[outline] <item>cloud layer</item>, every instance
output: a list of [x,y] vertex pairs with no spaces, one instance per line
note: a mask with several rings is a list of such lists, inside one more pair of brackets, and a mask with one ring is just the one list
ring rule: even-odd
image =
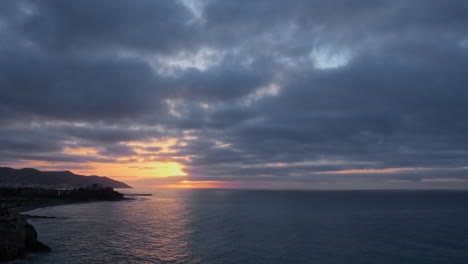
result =
[[430,184],[430,188],[451,181],[462,187],[468,179],[466,158],[468,153],[468,36],[466,32],[468,4],[463,0],[443,1],[327,1],[293,0],[220,1],[210,0],[161,1],[154,0],[46,1],[19,0],[0,2],[0,161],[5,167],[32,164],[53,168],[71,167],[91,171],[99,164],[117,164],[142,170],[151,163],[172,162],[179,165],[192,181],[218,181],[255,183],[268,181],[291,186],[341,183],[349,187]]

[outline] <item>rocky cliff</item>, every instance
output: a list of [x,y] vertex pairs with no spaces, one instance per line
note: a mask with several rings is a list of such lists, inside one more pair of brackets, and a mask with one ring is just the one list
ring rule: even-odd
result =
[[11,260],[20,257],[29,252],[48,252],[52,250],[49,247],[37,240],[37,233],[33,226],[27,222],[23,216],[16,214],[12,214],[5,210],[0,210],[0,261]]

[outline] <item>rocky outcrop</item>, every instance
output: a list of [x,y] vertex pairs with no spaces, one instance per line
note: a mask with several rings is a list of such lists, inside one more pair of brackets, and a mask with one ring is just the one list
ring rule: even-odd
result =
[[17,214],[12,214],[5,210],[0,210],[0,261],[11,260],[20,257],[29,252],[48,252],[52,250],[49,247],[37,240],[37,233],[33,226],[26,221],[25,217]]

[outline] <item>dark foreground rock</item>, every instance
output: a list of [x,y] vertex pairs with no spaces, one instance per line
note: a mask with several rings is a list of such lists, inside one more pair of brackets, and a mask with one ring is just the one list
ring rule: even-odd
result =
[[37,233],[33,226],[26,221],[25,217],[17,214],[12,214],[5,210],[0,210],[0,261],[11,260],[20,257],[29,252],[50,252],[51,250],[49,247],[37,240]]
[[53,217],[42,216],[20,215],[16,213],[31,210],[35,208],[62,204],[82,202],[101,201],[116,201],[124,199],[123,194],[115,191],[109,187],[103,187],[97,184],[93,184],[85,188],[81,188],[69,190],[57,189],[27,188],[0,188],[0,261],[10,260],[20,257],[29,252],[50,252],[50,248],[37,240],[37,233],[33,226],[26,221],[26,218],[55,218]]

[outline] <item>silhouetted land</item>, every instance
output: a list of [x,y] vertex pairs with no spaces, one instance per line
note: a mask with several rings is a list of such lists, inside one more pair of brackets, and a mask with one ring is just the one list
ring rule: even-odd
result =
[[102,200],[113,201],[123,199],[123,194],[113,190],[113,188],[107,187],[102,187],[96,183],[85,188],[80,188],[67,190],[35,188],[0,188],[0,207],[15,212],[19,212],[33,209],[39,207],[76,202],[91,201],[98,201]]
[[114,201],[124,199],[122,194],[113,190],[113,188],[93,184],[85,188],[80,188],[68,190],[35,188],[0,188],[0,261],[9,260],[20,257],[29,252],[49,252],[51,249],[37,240],[37,233],[33,226],[26,221],[26,217],[41,217],[37,216],[21,215],[17,213],[41,207],[71,203],[91,201]]
[[111,179],[107,177],[93,176],[86,176],[75,174],[69,171],[40,171],[32,168],[16,169],[5,167],[0,167],[0,186],[12,188],[13,187],[22,187],[47,188],[58,188],[62,189],[66,188],[70,189],[88,186],[92,184],[98,184],[105,187],[120,188],[130,188],[132,187],[122,182]]

